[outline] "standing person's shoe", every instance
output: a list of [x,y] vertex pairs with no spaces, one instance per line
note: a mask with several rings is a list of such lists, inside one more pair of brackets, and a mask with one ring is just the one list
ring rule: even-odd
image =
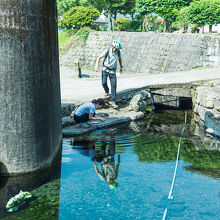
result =
[[111,106],[115,109],[118,108],[118,105],[114,104],[116,103],[112,101],[109,102],[110,106]]
[[105,93],[105,97],[110,97],[110,94],[109,93]]

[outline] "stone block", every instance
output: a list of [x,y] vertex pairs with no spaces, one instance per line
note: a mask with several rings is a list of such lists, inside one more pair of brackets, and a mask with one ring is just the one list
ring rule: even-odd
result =
[[209,109],[213,109],[214,107],[214,101],[210,100],[209,100],[205,103],[205,107]]
[[220,112],[220,101],[219,100],[215,102],[215,107],[216,111]]

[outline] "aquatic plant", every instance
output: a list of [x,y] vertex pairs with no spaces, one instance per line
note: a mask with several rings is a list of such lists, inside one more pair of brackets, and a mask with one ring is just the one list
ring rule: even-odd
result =
[[20,206],[24,204],[26,202],[24,201],[32,197],[32,195],[28,192],[26,192],[20,191],[20,193],[13,197],[9,200],[6,206],[7,212],[13,212],[18,210]]

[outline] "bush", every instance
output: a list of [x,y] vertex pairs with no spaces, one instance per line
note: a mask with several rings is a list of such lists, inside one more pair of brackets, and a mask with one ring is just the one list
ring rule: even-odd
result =
[[128,19],[126,18],[119,18],[114,21],[115,29],[117,31],[140,31],[141,23],[140,21]]
[[86,41],[88,37],[90,32],[93,30],[89,29],[91,28],[85,27],[78,30],[65,30],[59,31],[58,35],[59,43],[59,51],[61,55],[65,53],[72,45],[77,45],[84,46]]
[[163,30],[163,26],[162,19],[161,19],[157,17],[159,16],[150,14],[148,15],[147,15],[144,17],[143,24],[144,31],[157,31],[161,32]]
[[122,18],[118,18],[120,19],[116,19],[114,22],[115,27],[113,28],[117,31],[127,31],[132,20],[130,19]]
[[89,34],[91,31],[91,29],[85,27],[83,28],[82,28],[79,30],[78,31],[76,34],[76,36],[78,36],[84,40],[82,41],[86,42],[87,39],[89,35]]
[[97,31],[101,31],[100,25],[96,24],[94,24],[92,23],[90,27],[92,27],[90,28]]
[[97,19],[100,15],[99,11],[95,9],[89,9],[85,7],[79,6],[78,7],[74,7],[72,8],[63,15],[63,19],[60,21],[60,25],[61,27],[65,27],[67,29],[79,29],[82,27],[87,26],[91,26],[93,20]]

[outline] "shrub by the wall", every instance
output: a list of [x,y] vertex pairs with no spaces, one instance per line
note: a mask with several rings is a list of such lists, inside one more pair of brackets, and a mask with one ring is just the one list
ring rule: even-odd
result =
[[141,22],[137,21],[138,20],[133,20],[125,18],[119,18],[114,21],[115,29],[117,31],[140,31]]
[[67,29],[79,29],[82,27],[87,26],[91,26],[93,20],[97,19],[100,15],[99,11],[95,9],[89,9],[85,7],[79,6],[78,7],[74,7],[72,8],[64,14],[62,19],[60,22],[60,26],[61,26]]

